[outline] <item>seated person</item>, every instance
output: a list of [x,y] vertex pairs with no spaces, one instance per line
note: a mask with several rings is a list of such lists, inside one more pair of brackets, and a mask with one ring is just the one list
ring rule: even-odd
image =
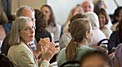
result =
[[[13,63],[14,67],[39,67],[37,66],[42,67],[49,67],[49,62],[52,57],[60,50],[56,48],[55,47],[53,43],[52,43],[48,40],[46,40],[45,44],[44,41],[40,40],[39,44],[38,42],[37,50],[35,51],[34,52],[30,46],[30,42],[34,40],[35,36],[35,26],[31,18],[22,16],[17,18],[16,18],[14,23],[13,24],[10,34],[9,44],[12,46],[10,47],[7,55],[10,61]],[[41,53],[42,55],[42,60],[41,65],[38,65],[38,57]]]
[[58,57],[57,58],[57,62],[58,66],[60,66],[64,63],[68,61],[79,60],[80,57],[86,52],[90,50],[93,50],[93,48],[88,47],[90,40],[91,42],[90,36],[91,38],[91,26],[89,20],[86,18],[76,18],[76,16],[74,16],[73,15],[72,20],[70,23],[69,27],[69,31],[71,35],[71,39],[72,38],[66,48],[63,48],[59,53]]
[[92,35],[92,40],[90,45],[97,45],[101,40],[106,39],[106,36],[105,35],[100,29],[98,16],[93,12],[86,12],[85,14],[88,18],[92,27],[92,33],[91,31]]

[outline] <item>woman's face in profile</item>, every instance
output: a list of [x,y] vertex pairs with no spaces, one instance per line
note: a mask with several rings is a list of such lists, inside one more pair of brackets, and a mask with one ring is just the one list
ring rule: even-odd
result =
[[85,59],[81,65],[81,67],[110,67],[107,63],[107,62],[103,60],[100,56],[96,55],[92,55],[94,56],[91,56]]
[[23,40],[26,42],[30,42],[30,41],[34,40],[35,32],[35,27],[33,23],[34,22],[26,22],[24,26],[20,31],[20,36],[22,39]]

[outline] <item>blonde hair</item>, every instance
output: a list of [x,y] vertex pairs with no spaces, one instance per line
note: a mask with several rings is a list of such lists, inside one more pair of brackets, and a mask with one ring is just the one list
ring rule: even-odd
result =
[[79,46],[79,42],[80,43],[83,41],[87,31],[91,32],[90,31],[90,26],[89,22],[87,18],[77,18],[79,19],[74,19],[71,23],[69,27],[69,31],[71,35],[72,38],[66,49],[66,57],[67,61],[70,61],[75,59],[77,51],[77,47]]
[[11,45],[19,44],[21,41],[20,34],[19,34],[22,29],[25,25],[25,23],[32,22],[32,20],[28,17],[21,16],[16,18],[14,23],[13,24],[10,34],[9,43]]

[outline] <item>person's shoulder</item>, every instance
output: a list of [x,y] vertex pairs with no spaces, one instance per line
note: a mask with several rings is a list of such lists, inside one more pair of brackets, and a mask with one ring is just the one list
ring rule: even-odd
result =
[[60,50],[60,53],[64,53],[66,49],[67,48],[64,48]]
[[88,46],[82,46],[78,49],[81,50],[94,50],[94,49]]
[[18,44],[11,45],[10,50],[11,50],[18,52],[25,52],[28,48],[25,43],[21,42],[22,43]]

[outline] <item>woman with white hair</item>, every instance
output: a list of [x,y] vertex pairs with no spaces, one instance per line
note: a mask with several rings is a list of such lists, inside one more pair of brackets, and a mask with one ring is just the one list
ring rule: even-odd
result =
[[106,37],[103,32],[99,29],[99,20],[97,15],[93,12],[86,12],[85,14],[88,18],[91,23],[92,29],[92,38],[91,45],[97,45],[99,41],[103,40],[101,39],[106,39]]
[[[46,39],[46,43],[42,38],[38,44],[37,51],[33,51],[31,47],[30,49],[30,42],[34,40],[35,34],[35,26],[31,18],[27,17],[25,17],[21,16],[21,17],[16,18],[15,23],[14,21],[13,26],[11,30],[10,35],[9,43],[11,46],[9,49],[7,56],[8,56],[9,60],[13,63],[14,67],[47,67],[49,66],[49,62],[50,60],[54,55],[55,54],[57,53],[58,49],[55,48],[53,43],[50,43],[50,41]],[[42,54],[42,58],[43,58],[41,65],[42,66],[38,66],[38,57],[41,53]]]

